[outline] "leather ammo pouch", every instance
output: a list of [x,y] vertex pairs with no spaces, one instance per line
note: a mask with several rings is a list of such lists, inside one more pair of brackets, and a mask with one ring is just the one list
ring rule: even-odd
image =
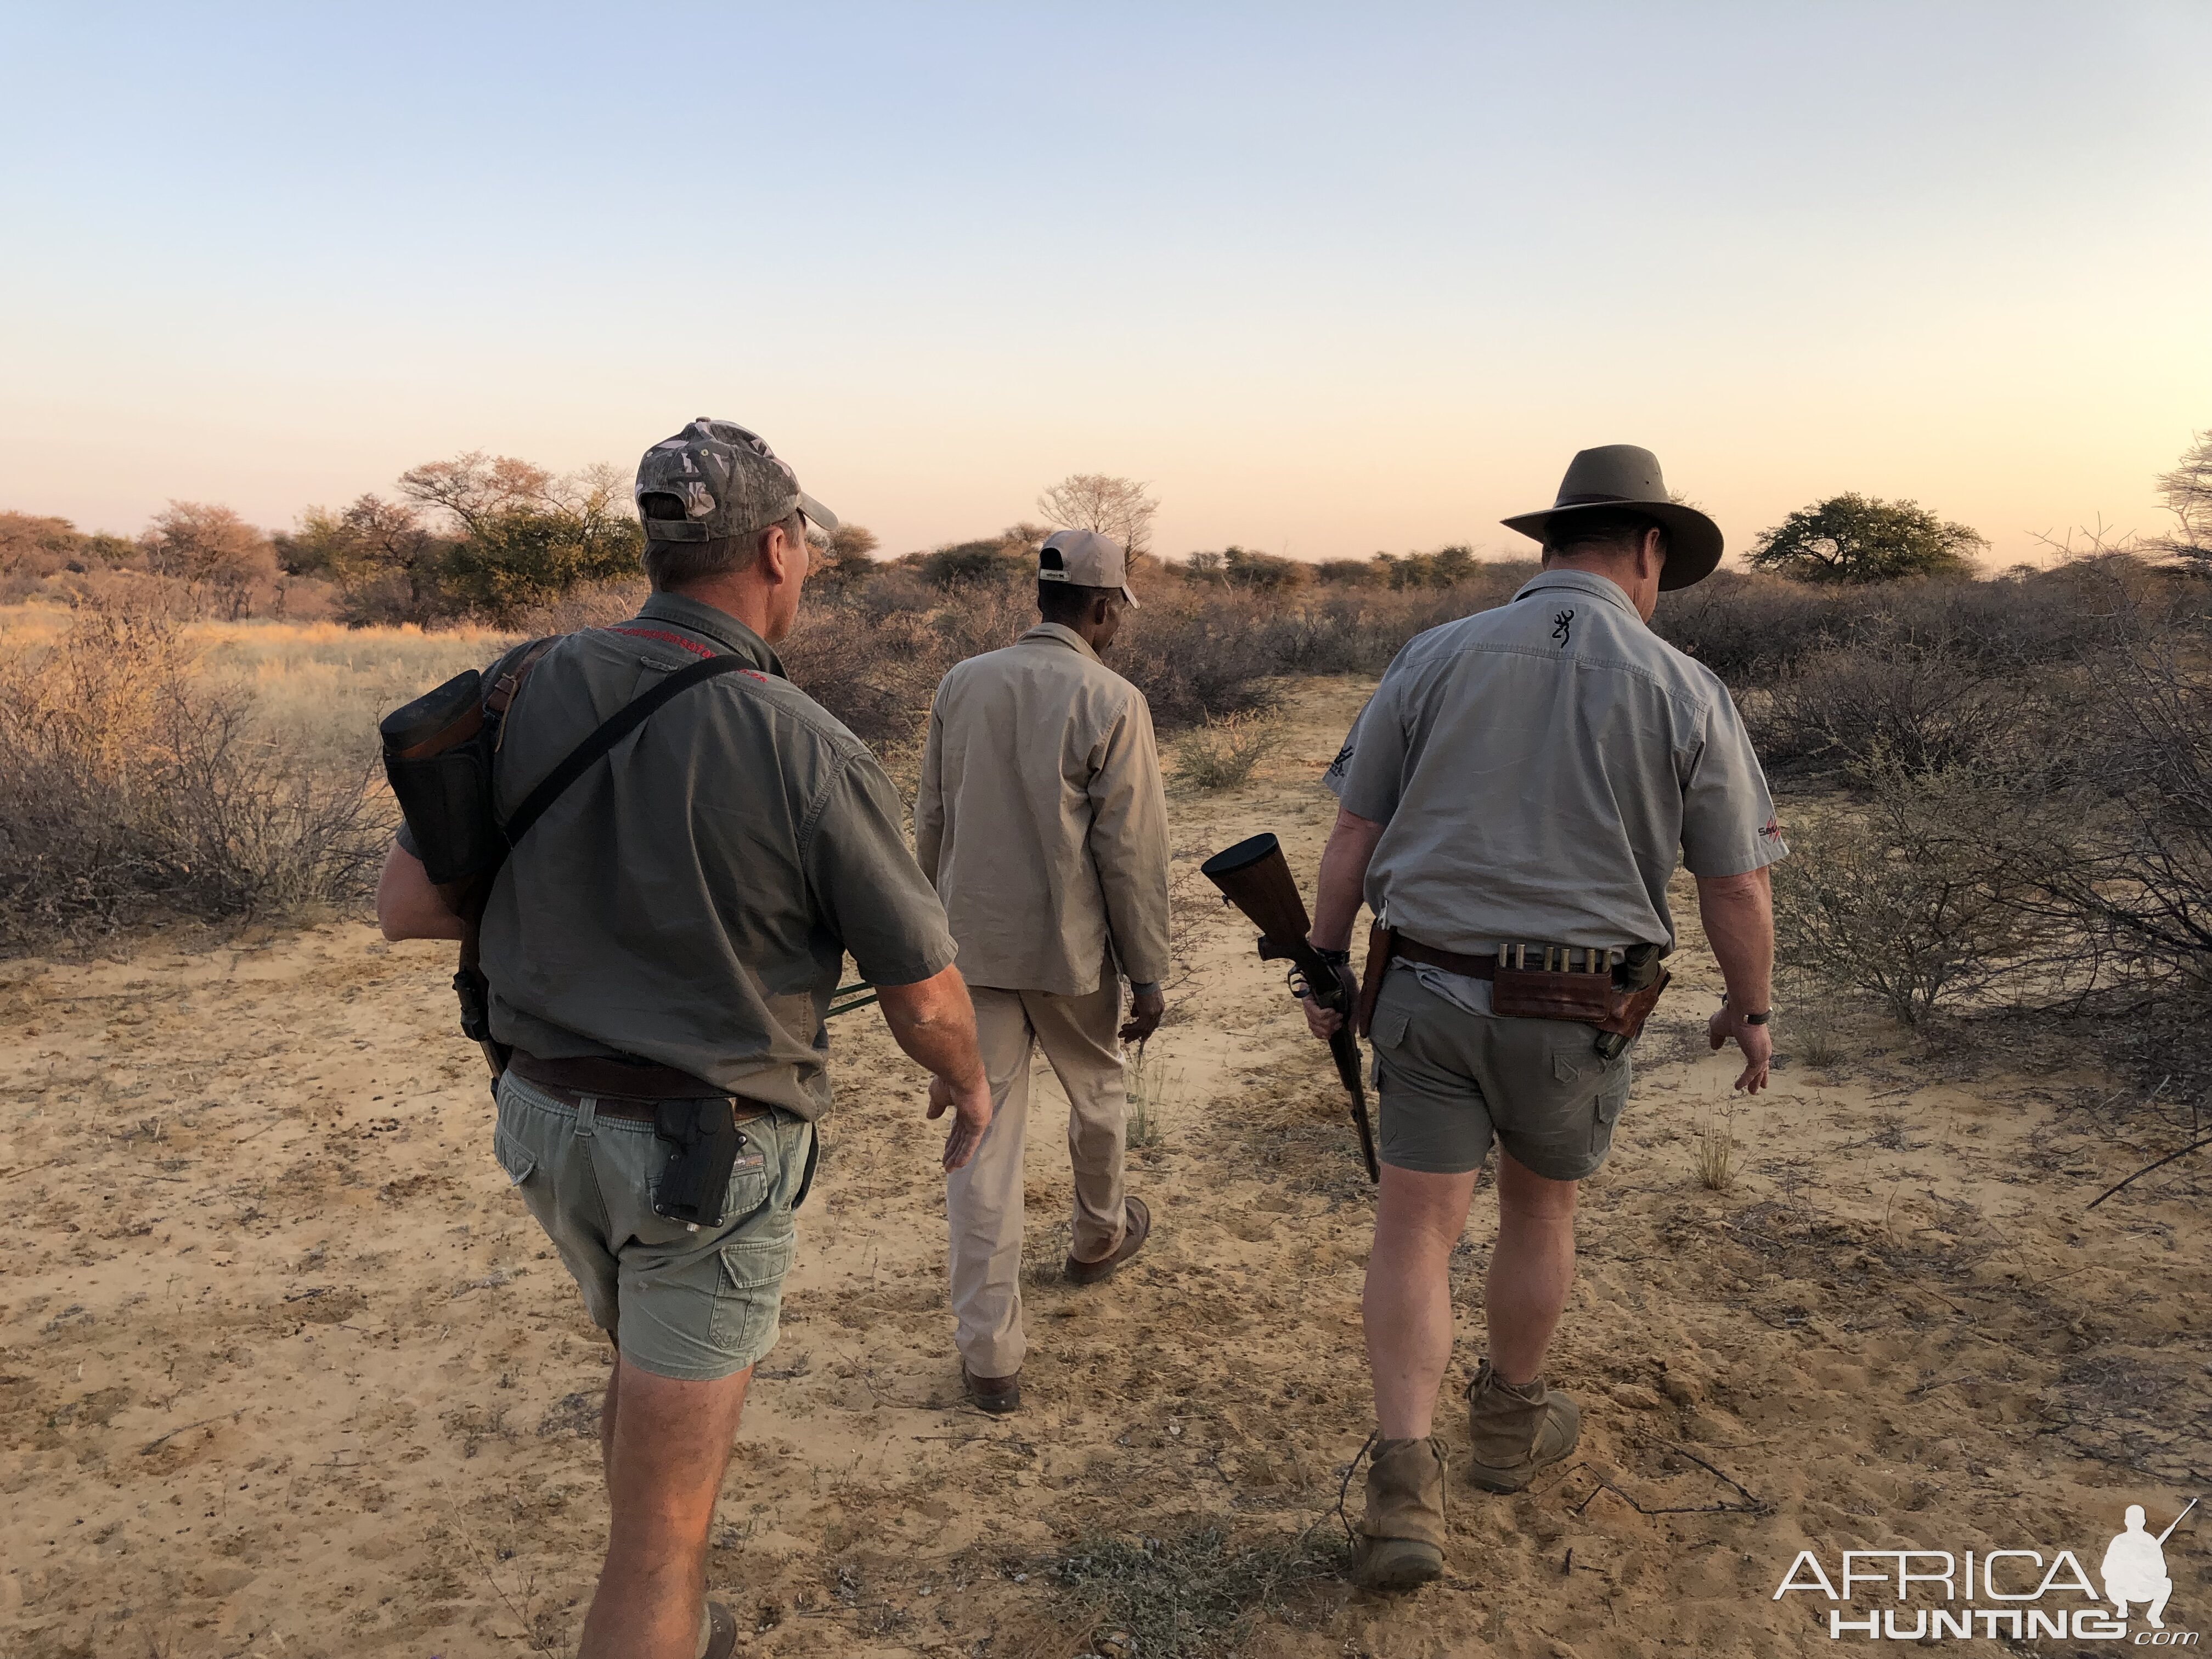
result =
[[1563,950],[1556,952],[1557,967],[1528,969],[1526,948],[1511,946],[1499,957],[1492,978],[1492,1006],[1498,1016],[1559,1019],[1591,1024],[1599,1031],[1597,1051],[1610,1060],[1636,1039],[1670,978],[1656,945],[1640,944],[1625,950],[1620,963],[1607,964],[1608,953]]

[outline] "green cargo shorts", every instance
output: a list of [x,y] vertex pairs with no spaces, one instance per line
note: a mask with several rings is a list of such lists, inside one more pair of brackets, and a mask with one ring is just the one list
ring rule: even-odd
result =
[[1380,1162],[1417,1171],[1458,1175],[1482,1167],[1493,1139],[1532,1173],[1553,1180],[1580,1180],[1601,1167],[1630,1089],[1632,1068],[1627,1053],[1607,1063],[1595,1053],[1594,1028],[1573,1022],[1472,1013],[1429,990],[1411,969],[1394,969],[1384,981],[1371,1028],[1380,1106]]
[[746,1142],[733,1169],[721,1228],[695,1231],[653,1212],[652,1194],[672,1152],[648,1122],[602,1115],[590,1097],[577,1107],[508,1072],[499,1083],[495,1156],[580,1288],[591,1319],[614,1338],[624,1358],[642,1370],[677,1380],[715,1380],[744,1370],[772,1349],[778,1334],[782,1281],[794,1258],[796,1241],[792,1207],[805,1172],[814,1131],[811,1122],[779,1110],[741,1125]]

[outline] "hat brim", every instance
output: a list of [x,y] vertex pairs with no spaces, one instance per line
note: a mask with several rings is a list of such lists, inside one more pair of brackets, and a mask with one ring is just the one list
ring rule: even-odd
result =
[[840,519],[814,498],[802,491],[799,495],[799,509],[807,520],[829,534],[834,535],[840,526]]
[[1658,521],[1668,530],[1668,552],[1657,585],[1662,591],[1679,590],[1705,580],[1717,567],[1724,550],[1724,538],[1719,526],[1701,511],[1679,503],[1621,500],[1579,503],[1505,518],[1504,526],[1541,542],[1552,523],[1597,511],[1633,511]]

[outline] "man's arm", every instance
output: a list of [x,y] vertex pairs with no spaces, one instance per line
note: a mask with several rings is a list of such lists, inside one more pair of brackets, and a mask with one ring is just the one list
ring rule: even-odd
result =
[[422,861],[395,842],[380,872],[376,895],[376,915],[385,939],[391,941],[416,939],[461,939],[463,933],[462,918],[449,907],[437,887],[430,882]]
[[1102,890],[1114,952],[1133,984],[1132,1017],[1118,1033],[1124,1042],[1143,1042],[1156,1030],[1165,1010],[1160,986],[1170,967],[1169,857],[1164,788],[1149,711],[1140,697],[1133,696],[1123,718],[1110,734],[1089,787],[1092,818],[1086,842]]
[[943,1167],[948,1171],[965,1166],[972,1158],[991,1119],[990,1092],[979,1054],[973,1005],[957,967],[949,966],[929,978],[903,986],[879,985],[875,988],[887,1027],[902,1051],[933,1074],[927,1116],[934,1121],[951,1106],[955,1117],[943,1152]]
[[[1319,950],[1349,950],[1352,933],[1363,898],[1367,870],[1385,826],[1340,808],[1322,856],[1317,879],[1314,921],[1309,940]],[[1306,998],[1302,1004],[1313,1035],[1326,1040],[1342,1024],[1342,1016]]]
[[1772,1048],[1771,1030],[1766,1024],[1746,1024],[1744,1015],[1771,1012],[1774,937],[1771,870],[1764,866],[1740,875],[1696,878],[1700,916],[1707,939],[1722,970],[1729,994],[1723,1006],[1714,1013],[1709,1024],[1709,1042],[1715,1051],[1733,1039],[1747,1062],[1734,1087],[1753,1095],[1767,1083]]

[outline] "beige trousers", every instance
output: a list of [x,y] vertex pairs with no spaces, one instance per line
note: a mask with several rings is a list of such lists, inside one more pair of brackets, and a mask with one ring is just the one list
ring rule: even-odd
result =
[[1074,1177],[1073,1253],[1094,1260],[1119,1245],[1124,1228],[1124,1142],[1127,1104],[1117,1030],[1121,1012],[1120,979],[1110,974],[1098,991],[1078,997],[971,986],[981,1053],[992,1094],[994,1119],[969,1165],[947,1176],[951,1292],[959,1352],[972,1374],[999,1378],[1018,1370],[1025,1352],[1020,1280],[1024,1190],[1024,1164],[1033,1053],[1040,1046],[1070,1100],[1068,1142]]

